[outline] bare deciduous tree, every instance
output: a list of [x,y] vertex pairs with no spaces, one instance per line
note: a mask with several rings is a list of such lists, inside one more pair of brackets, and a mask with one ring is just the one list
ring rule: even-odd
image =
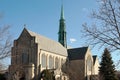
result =
[[96,22],[93,25],[89,26],[89,25],[85,23],[84,25],[83,23],[84,33],[85,35],[83,36],[87,37],[87,40],[88,38],[90,42],[89,43],[94,46],[99,45],[100,49],[102,47],[106,47],[111,51],[113,51],[120,50],[120,0],[100,0],[99,4],[100,2],[99,10],[97,11],[93,11],[92,14],[92,18],[95,19]]
[[[7,64],[3,64],[2,61],[3,59],[9,56],[10,56],[11,51],[12,41],[11,36],[9,32],[10,26],[8,25],[5,26],[4,24],[4,26],[0,25],[0,70],[5,69],[5,65]],[[1,15],[0,13],[0,20],[3,16],[2,13]]]
[[5,27],[0,27],[0,59],[2,59],[9,56],[11,52],[11,48],[12,44],[11,41],[11,37],[9,31],[10,26],[3,26]]

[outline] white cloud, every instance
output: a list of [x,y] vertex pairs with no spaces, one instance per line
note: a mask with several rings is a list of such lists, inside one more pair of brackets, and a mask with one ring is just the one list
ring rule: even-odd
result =
[[87,8],[83,8],[82,11],[84,12],[88,12],[88,9]]
[[70,42],[72,43],[78,41],[74,38],[70,38]]

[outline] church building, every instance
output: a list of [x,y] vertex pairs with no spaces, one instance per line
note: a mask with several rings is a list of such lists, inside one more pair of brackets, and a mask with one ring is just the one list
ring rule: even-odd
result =
[[[98,70],[99,64],[97,56],[93,56],[91,52],[89,47],[70,48],[70,49],[67,48],[66,27],[65,23],[63,5],[61,8],[61,13],[59,26],[58,37],[58,42],[50,39],[41,35],[26,29],[27,28],[24,28],[21,34],[18,38],[19,39],[14,40],[13,46],[11,52],[11,64],[9,67],[9,80],[43,80],[43,76],[44,76],[43,72],[44,70],[48,70],[54,73],[55,80],[92,80],[93,77],[91,76],[95,76],[98,75]],[[96,78],[95,80],[97,80]]]

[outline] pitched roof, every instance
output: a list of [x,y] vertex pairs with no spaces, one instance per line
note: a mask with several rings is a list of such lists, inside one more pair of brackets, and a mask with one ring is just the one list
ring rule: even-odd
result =
[[35,37],[35,42],[38,43],[39,48],[47,51],[52,52],[56,54],[62,55],[63,56],[67,56],[67,49],[63,47],[60,43],[45,37],[41,35],[34,32],[30,31],[26,29],[31,36]]
[[78,48],[68,49],[68,56],[69,60],[77,60],[84,59],[86,53],[88,49],[88,47],[82,47]]

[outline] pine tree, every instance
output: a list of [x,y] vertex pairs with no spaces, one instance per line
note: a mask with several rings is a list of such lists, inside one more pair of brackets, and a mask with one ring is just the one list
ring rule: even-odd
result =
[[45,80],[55,80],[54,72],[52,71],[51,73],[51,71],[47,69],[43,71],[42,74],[42,79]]
[[99,69],[100,79],[101,80],[118,80],[116,75],[115,72],[115,67],[113,63],[112,58],[110,53],[107,49],[107,47],[104,51],[104,52],[102,56],[102,58]]

